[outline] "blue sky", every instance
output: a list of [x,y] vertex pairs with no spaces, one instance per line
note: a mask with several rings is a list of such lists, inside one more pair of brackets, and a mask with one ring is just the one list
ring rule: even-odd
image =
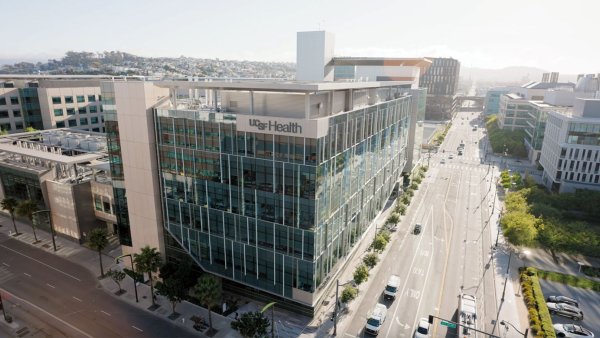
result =
[[144,56],[186,56],[208,58],[272,61],[295,61],[296,32],[324,29],[335,34],[336,55],[401,57],[446,56],[457,58],[467,67],[501,68],[508,66],[532,66],[565,73],[600,73],[600,31],[598,27],[599,0],[508,0],[500,1],[478,0],[420,0],[402,1],[366,0],[320,1],[256,0],[252,1],[114,0],[91,1],[81,0],[6,1],[2,6],[4,31],[0,59],[45,59],[62,56],[67,50],[84,51],[120,50]]

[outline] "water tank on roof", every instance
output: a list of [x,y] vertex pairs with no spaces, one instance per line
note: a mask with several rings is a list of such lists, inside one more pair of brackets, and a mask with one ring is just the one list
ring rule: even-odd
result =
[[98,139],[96,139],[94,140],[89,142],[89,151],[98,151],[105,150],[106,148],[106,142],[102,140]]
[[79,148],[83,150],[89,150],[89,148],[90,138],[85,138],[87,139],[82,139],[79,144]]

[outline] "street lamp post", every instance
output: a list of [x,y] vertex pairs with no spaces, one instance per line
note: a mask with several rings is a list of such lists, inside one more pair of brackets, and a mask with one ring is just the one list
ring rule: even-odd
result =
[[118,264],[120,258],[128,256],[130,259],[132,270],[134,277],[133,279],[134,283],[134,290],[135,294],[136,302],[139,302],[137,288],[137,283],[135,270],[133,262],[132,254],[124,254],[126,255],[117,256],[119,257],[115,258],[115,264]]
[[503,289],[503,291],[501,299],[502,303],[504,301],[505,293],[508,279],[509,275],[510,264],[512,256],[512,250],[510,250],[509,257],[506,274],[505,281]]
[[46,209],[44,210],[40,210],[32,213],[32,215],[35,215],[39,213],[46,212],[48,213],[49,225],[50,225],[52,241],[53,245],[54,252],[58,251],[57,250],[55,239],[55,231],[53,225],[52,219],[52,215],[51,210]]
[[274,332],[274,328],[275,324],[274,319],[274,305],[278,302],[272,302],[266,305],[265,305],[261,311],[261,313],[264,313],[270,306],[271,310],[271,338],[273,338],[275,337]]
[[520,331],[511,323],[503,320],[503,321],[500,322],[500,324],[505,326],[508,331],[508,325],[509,325],[516,331],[520,334],[523,335],[524,338],[527,338],[528,334],[529,327],[528,329],[527,327],[524,333]]
[[337,336],[337,322],[339,302],[338,297],[339,292],[339,288],[340,286],[344,286],[346,285],[354,282],[353,280],[340,284],[338,278],[336,281],[336,296],[334,310],[334,329],[333,336]]

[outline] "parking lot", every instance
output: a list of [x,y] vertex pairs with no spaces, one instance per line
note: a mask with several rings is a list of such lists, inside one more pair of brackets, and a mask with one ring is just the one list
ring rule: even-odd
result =
[[580,308],[584,312],[584,317],[583,321],[575,321],[569,318],[555,315],[552,315],[553,324],[564,323],[572,323],[580,325],[592,331],[596,337],[600,336],[600,293],[594,291],[581,288],[572,287],[565,284],[547,281],[540,278],[541,287],[545,298],[554,295],[562,295],[579,300]]

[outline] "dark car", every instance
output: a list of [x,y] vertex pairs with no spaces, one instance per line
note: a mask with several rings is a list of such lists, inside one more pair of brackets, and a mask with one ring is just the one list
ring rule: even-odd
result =
[[578,300],[564,296],[556,295],[558,296],[551,296],[547,297],[546,302],[558,303],[562,303],[571,305],[579,308],[579,304]]
[[415,225],[413,233],[415,234],[419,234],[420,233],[422,229],[422,225],[418,223],[416,224]]
[[547,302],[547,304],[550,314],[554,314],[559,315],[570,318],[574,320],[583,320],[584,316],[583,311],[576,307],[568,304]]

